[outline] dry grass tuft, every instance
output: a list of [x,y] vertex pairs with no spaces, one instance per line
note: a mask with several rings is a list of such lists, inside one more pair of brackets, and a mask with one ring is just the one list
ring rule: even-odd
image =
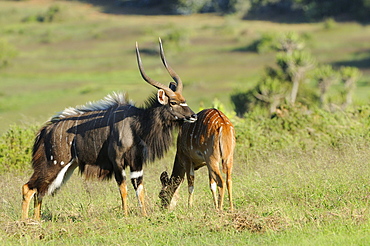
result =
[[286,220],[278,216],[274,215],[270,215],[262,216],[248,212],[240,212],[242,211],[231,214],[231,224],[235,230],[239,231],[239,232],[247,230],[252,233],[264,233],[270,231],[281,231],[288,227],[288,224]]
[[38,221],[30,219],[29,219],[25,221],[18,221],[8,222],[5,226],[5,231],[8,235],[9,237],[13,237],[20,238],[28,236],[32,239],[44,239],[46,233],[44,228],[42,228],[42,224]]

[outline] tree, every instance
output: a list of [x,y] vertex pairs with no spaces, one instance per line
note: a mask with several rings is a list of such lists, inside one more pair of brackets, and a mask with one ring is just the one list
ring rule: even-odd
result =
[[282,98],[283,100],[286,96],[286,88],[282,82],[279,79],[268,76],[262,80],[256,87],[253,94],[258,99],[264,102],[268,105],[270,115],[271,115],[276,112],[277,107],[281,104]]
[[290,53],[285,52],[281,52],[277,54],[277,63],[284,73],[286,73],[288,77],[288,81],[292,83],[292,87],[289,99],[290,103],[294,104],[296,100],[300,84],[305,80],[305,76],[307,72],[313,68],[315,64],[315,62],[310,53],[303,51],[294,51]]
[[320,65],[315,69],[315,73],[314,78],[317,82],[320,94],[320,103],[321,107],[326,107],[327,103],[327,95],[330,88],[338,79],[338,73],[333,69],[331,65]]
[[343,108],[347,108],[348,106],[352,104],[353,91],[355,90],[356,86],[356,81],[362,76],[361,72],[358,68],[352,67],[342,67],[339,71],[342,82],[344,84],[344,88],[345,100],[343,104],[342,105]]

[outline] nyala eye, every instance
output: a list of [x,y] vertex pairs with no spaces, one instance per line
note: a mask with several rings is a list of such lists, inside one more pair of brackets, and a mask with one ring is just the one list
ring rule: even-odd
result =
[[175,101],[170,101],[170,104],[173,105],[177,105],[177,102]]

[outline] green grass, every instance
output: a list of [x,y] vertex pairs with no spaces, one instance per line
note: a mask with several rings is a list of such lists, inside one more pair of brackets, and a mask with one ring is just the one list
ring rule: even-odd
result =
[[237,147],[233,178],[235,211],[233,213],[226,211],[219,213],[213,209],[206,168],[196,171],[195,201],[192,209],[187,208],[187,192],[186,183],[182,186],[178,205],[173,212],[160,211],[158,194],[160,188],[159,175],[164,169],[171,170],[174,152],[173,148],[165,158],[145,168],[146,203],[149,209],[149,216],[144,218],[140,215],[133,189],[129,185],[129,201],[130,213],[128,217],[123,217],[120,206],[119,192],[114,181],[101,182],[95,181],[85,181],[76,173],[71,179],[54,197],[45,197],[42,212],[43,223],[29,223],[20,221],[21,185],[27,181],[30,173],[26,171],[22,176],[15,176],[10,173],[1,175],[0,185],[7,188],[3,190],[0,212],[0,238],[5,245],[22,244],[80,244],[85,245],[104,244],[179,245],[225,245],[231,243],[235,245],[338,245],[364,245],[370,238],[368,232],[370,228],[368,207],[370,200],[370,189],[368,181],[370,177],[368,144],[359,138],[356,143],[344,141],[343,148],[325,148],[309,151],[303,151],[299,149],[282,150],[272,152],[268,150],[251,151]]
[[262,119],[257,113],[243,120],[234,118],[237,137],[233,176],[234,212],[229,212],[227,200],[224,211],[218,212],[213,208],[206,167],[195,172],[195,199],[193,208],[187,208],[187,184],[182,185],[177,207],[172,211],[161,211],[158,195],[160,190],[159,174],[164,170],[171,171],[175,150],[173,146],[163,159],[144,167],[144,179],[148,217],[141,217],[133,188],[129,184],[129,216],[123,217],[118,189],[114,181],[86,181],[76,173],[55,196],[46,196],[43,201],[42,222],[21,221],[21,186],[30,178],[30,149],[36,128],[32,126],[14,126],[0,138],[0,185],[3,189],[0,210],[0,239],[4,245],[25,244],[29,245],[48,244],[82,245],[110,244],[175,245],[254,245],[258,244],[267,245],[364,245],[368,242],[370,190],[369,139],[369,107],[364,107],[359,110],[334,114],[321,110],[305,116],[305,112],[289,109],[290,115],[282,118]]

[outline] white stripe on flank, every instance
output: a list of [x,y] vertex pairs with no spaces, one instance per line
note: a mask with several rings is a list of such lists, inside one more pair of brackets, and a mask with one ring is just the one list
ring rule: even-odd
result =
[[132,179],[136,179],[143,176],[143,170],[139,171],[135,171],[130,173],[130,178]]
[[190,135],[191,139],[190,137],[190,145],[192,151],[193,149],[193,139],[195,128],[194,126],[192,129],[192,133]]

